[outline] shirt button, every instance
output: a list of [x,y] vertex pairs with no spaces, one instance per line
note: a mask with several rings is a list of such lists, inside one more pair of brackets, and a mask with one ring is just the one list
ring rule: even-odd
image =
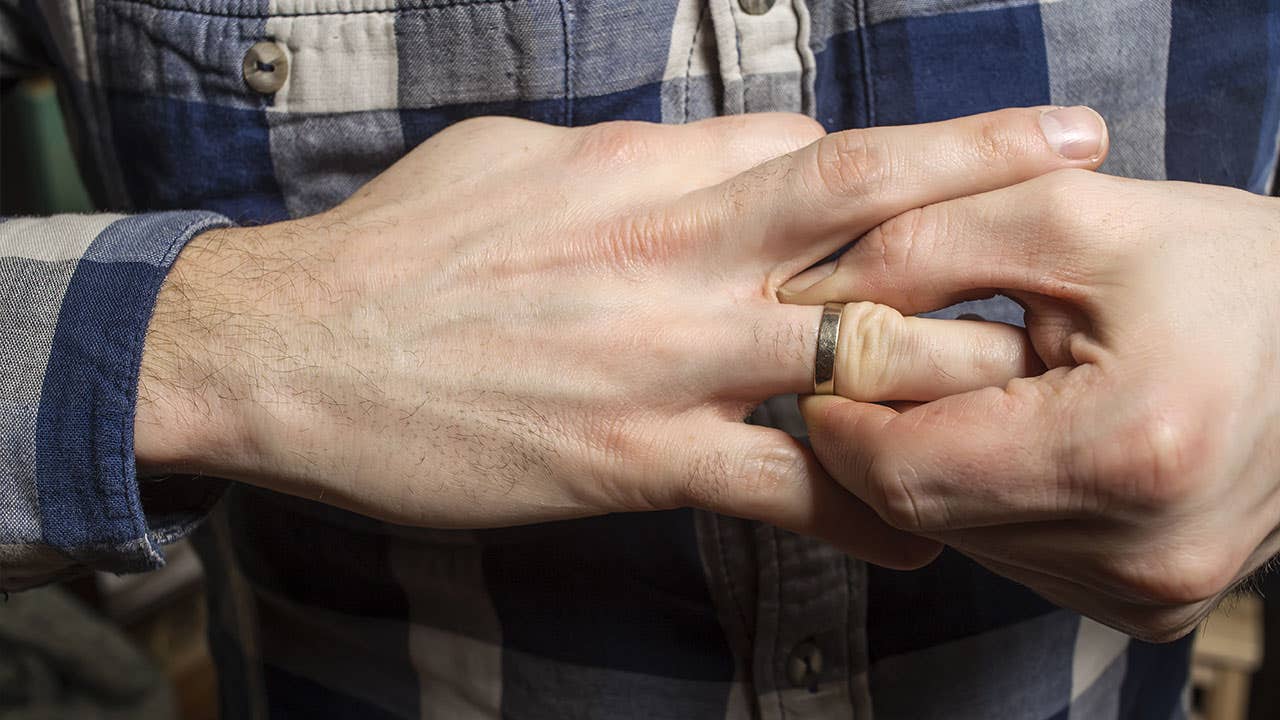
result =
[[815,692],[823,669],[823,657],[820,649],[812,641],[806,641],[797,645],[791,652],[788,658],[787,665],[788,678],[795,687],[806,687]]
[[760,15],[769,11],[774,5],[777,0],[738,0],[739,5],[744,12],[751,15]]
[[246,84],[260,94],[271,94],[277,92],[284,84],[288,76],[288,58],[281,45],[270,41],[261,41],[254,44],[245,54],[243,64],[243,74]]

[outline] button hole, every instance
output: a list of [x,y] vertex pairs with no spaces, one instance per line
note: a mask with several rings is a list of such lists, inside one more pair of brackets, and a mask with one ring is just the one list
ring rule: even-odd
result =
[[274,63],[263,62],[259,60],[255,62],[257,70],[263,72],[269,73],[274,72],[275,68]]

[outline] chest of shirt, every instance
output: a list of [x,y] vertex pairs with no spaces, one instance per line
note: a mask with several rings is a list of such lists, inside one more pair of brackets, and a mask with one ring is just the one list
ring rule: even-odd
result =
[[333,205],[415,145],[452,122],[479,114],[509,114],[557,124],[584,124],[616,119],[681,122],[718,114],[782,110],[813,114],[830,129],[936,120],[1009,105],[1089,103],[1109,117],[1113,138],[1109,172],[1145,178],[1179,177],[1258,187],[1275,156],[1278,41],[1267,34],[1277,20],[1262,0],[1202,4],[1155,0],[1028,2],[1024,0],[808,0],[157,0],[45,0],[43,13],[63,65],[85,156],[104,204],[129,209],[199,207],[219,210],[243,221],[266,221],[315,212]]

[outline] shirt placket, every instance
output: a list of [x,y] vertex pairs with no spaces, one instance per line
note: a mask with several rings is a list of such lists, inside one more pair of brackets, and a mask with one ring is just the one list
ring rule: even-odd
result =
[[765,720],[812,718],[870,718],[866,689],[865,636],[865,566],[821,542],[764,525],[754,527],[757,553],[758,589],[754,666],[760,715]]
[[707,0],[706,8],[713,34],[720,79],[722,85],[721,114],[737,114],[747,112],[786,111],[813,114],[814,57],[809,45],[809,13],[803,0]]
[[866,566],[824,543],[759,523],[703,514],[699,527],[704,557],[715,601],[738,662],[735,698],[746,698],[748,708],[731,708],[730,717],[757,717],[763,720],[798,720],[812,718],[871,718],[867,676],[865,617]]
[[[739,665],[729,716],[777,720],[815,718],[870,718],[870,705],[866,679],[865,566],[824,543],[766,525],[705,514],[700,521],[703,555],[718,608]],[[716,68],[722,88],[720,110],[722,114],[775,111],[814,113],[814,57],[809,44],[809,11],[803,0],[709,0],[706,8],[714,41]],[[793,398],[772,400],[753,421],[804,433]]]

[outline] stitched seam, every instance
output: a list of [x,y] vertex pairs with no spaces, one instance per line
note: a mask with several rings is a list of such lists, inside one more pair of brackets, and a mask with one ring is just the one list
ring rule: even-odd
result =
[[863,80],[864,100],[867,116],[867,127],[876,126],[874,97],[873,96],[870,52],[869,43],[869,31],[867,26],[865,1],[861,0],[855,0],[857,18],[859,26],[858,34],[863,66]]
[[[134,407],[134,413],[130,413],[128,418],[121,418],[120,439],[119,447],[123,477],[119,478],[133,517],[142,524],[140,528],[136,523],[133,529],[134,537],[142,537],[147,545],[152,545],[147,537],[146,519],[142,514],[140,492],[136,484],[136,469],[133,484],[128,481],[128,469],[131,465],[126,439],[132,435],[131,428],[136,412],[136,404],[137,384],[139,380],[142,348],[149,322],[141,326],[131,339],[130,354],[137,362],[132,364],[126,387],[126,398],[130,405]],[[164,253],[163,258],[168,259],[190,228],[202,222],[209,222],[211,218],[204,218],[190,224],[174,236]],[[154,300],[149,310],[148,315],[154,312]],[[162,283],[167,272],[160,274]],[[154,289],[158,293],[158,284]],[[147,548],[154,552],[154,548]]]
[[741,85],[740,91],[742,95],[742,112],[747,113],[747,101],[746,97],[747,81],[746,75],[743,71],[742,58],[742,35],[736,19],[736,11],[731,7],[729,12],[729,16],[734,28],[735,38],[735,49],[736,67]]
[[108,6],[104,3],[95,3],[91,0],[77,0],[82,8],[81,25],[88,28],[87,18],[93,18],[93,44],[86,49],[90,52],[87,77],[89,87],[84,89],[86,113],[85,138],[86,157],[92,158],[94,182],[109,202],[129,208],[135,208],[136,204],[131,192],[123,180],[123,166],[118,149],[113,142],[103,141],[103,138],[114,138],[114,120],[107,97],[109,93],[104,77],[103,58],[105,54],[102,29],[107,18]]
[[[810,26],[810,37],[806,40],[811,41],[812,23],[811,17],[802,22],[800,5],[804,5],[804,13],[808,13],[807,0],[793,0],[791,11],[797,23],[796,41],[794,45],[800,67],[799,80],[801,103],[801,112],[816,118],[816,103],[809,88],[810,84],[806,78],[812,78],[816,72],[816,68],[806,65],[806,52],[810,50],[806,41],[802,26],[803,22],[808,22]],[[813,108],[814,112],[808,112],[806,108]]]
[[[142,516],[140,492],[136,485],[136,471],[132,488],[128,478],[130,462],[127,438],[131,435],[129,426],[133,423],[136,412],[136,397],[143,343],[149,322],[132,335],[130,349],[131,358],[136,358],[136,364],[131,363],[132,367],[126,383],[126,399],[135,410],[129,417],[121,419],[119,449],[123,476],[119,479],[133,518],[142,524],[140,528],[136,522],[133,531],[134,537],[142,537],[148,546],[152,545],[147,537],[146,518]],[[163,257],[167,259],[185,235],[186,230],[198,223],[193,222],[174,236],[166,250]],[[165,274],[161,272],[161,283]],[[210,218],[202,218],[206,223]],[[153,306],[150,312],[154,312]]]
[[726,587],[734,608],[737,612],[745,635],[749,639],[753,634],[748,626],[746,613],[739,598],[735,583],[730,570],[720,527],[721,517],[713,514],[711,518],[722,572],[725,578]]
[[309,17],[378,14],[395,14],[407,11],[425,11],[444,10],[459,7],[523,3],[527,0],[451,0],[433,3],[428,0],[400,0],[404,5],[388,8],[372,10],[347,10],[323,12],[272,14],[268,12],[232,12],[172,6],[160,0],[110,0],[103,4],[109,8],[113,5],[135,5],[168,12],[186,13],[203,16],[252,19],[260,19],[276,17]]
[[[124,477],[120,478],[133,516],[142,526],[134,526],[134,535],[143,539],[151,553],[158,553],[150,541],[145,517],[142,513],[140,491],[137,485],[136,470],[132,482],[128,482],[129,468],[134,465],[128,446],[136,413],[137,393],[141,360],[146,333],[150,325],[149,320],[131,338],[130,354],[133,359],[126,387],[126,397],[134,411],[121,420],[120,439],[119,446]],[[184,245],[188,239],[203,230],[228,225],[222,218],[206,216],[193,220],[177,232],[166,249],[163,258],[168,264],[159,275],[159,282],[147,289],[157,294],[169,268],[176,259],[176,250]],[[154,313],[155,297],[148,308],[148,316]]]
[[693,34],[687,59],[684,79],[683,114],[682,122],[687,123],[689,119],[691,76],[692,61],[696,51],[698,41],[709,6],[710,0],[706,0],[700,7],[697,23]]
[[560,0],[564,41],[563,43],[565,56],[564,67],[564,91],[563,124],[571,127],[574,123],[572,79],[573,73],[573,60],[571,34],[571,28],[572,10],[568,0]]

